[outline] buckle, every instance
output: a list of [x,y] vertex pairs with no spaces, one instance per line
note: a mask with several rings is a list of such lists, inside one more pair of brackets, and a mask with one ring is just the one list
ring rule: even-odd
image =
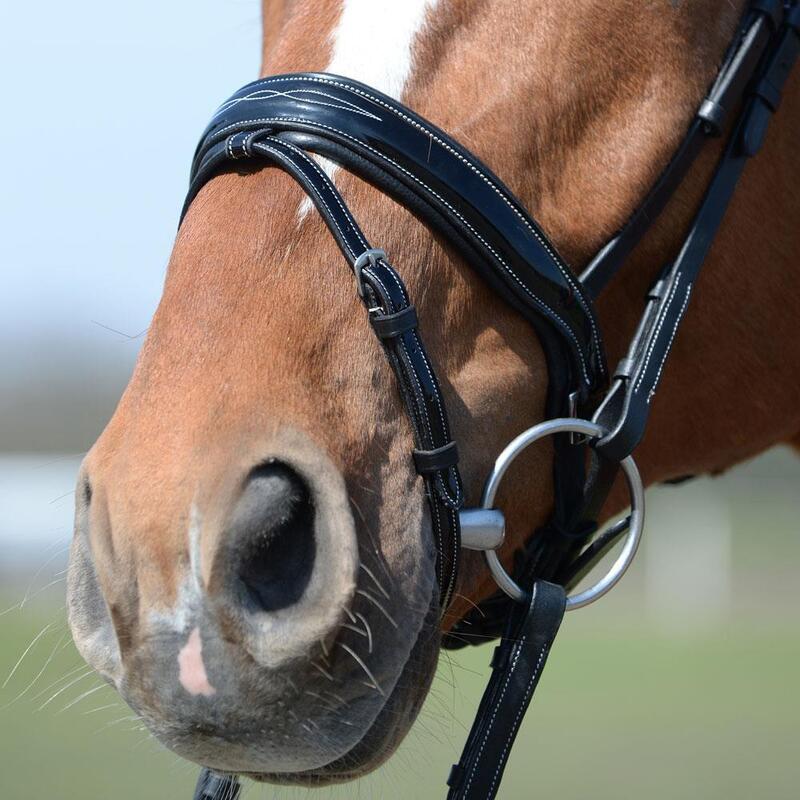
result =
[[[569,418],[579,418],[579,407],[580,393],[577,389],[568,395],[568,414]],[[592,438],[584,434],[579,434],[573,431],[569,431],[569,441],[570,445],[578,445],[583,444]]]
[[365,298],[365,290],[363,278],[363,269],[367,266],[375,266],[379,260],[389,261],[384,250],[376,248],[372,248],[365,251],[357,257],[353,265],[353,269],[356,280],[358,293],[361,298]]

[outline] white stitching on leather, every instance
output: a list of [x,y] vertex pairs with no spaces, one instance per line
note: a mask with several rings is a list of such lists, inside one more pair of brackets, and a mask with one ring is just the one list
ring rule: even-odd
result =
[[[442,553],[440,543],[442,539],[434,533],[435,541],[435,548],[437,552],[436,567],[437,577],[437,582],[441,591],[442,578],[444,574],[444,565],[442,557]],[[434,526],[438,531],[442,532],[439,504],[435,502],[429,504],[429,507],[432,508],[435,515],[435,521],[432,519]]]
[[498,710],[501,704],[512,676],[515,670],[527,636],[523,636],[517,645],[517,649],[512,664],[511,669],[506,677],[501,694],[495,706],[488,725],[484,733],[484,737],[475,760],[467,783],[464,790],[464,795],[466,796],[474,778],[477,767],[497,715]]
[[278,141],[301,157],[311,166],[312,166],[328,188],[349,224],[354,233],[364,247],[365,250],[369,249],[369,245],[362,234],[358,226],[349,210],[343,203],[341,199],[340,194],[329,178],[314,160],[310,158],[306,152],[289,142],[269,136],[269,140]]
[[[362,97],[388,110],[430,137],[462,162],[491,188],[523,223],[550,256],[567,282],[572,288],[579,303],[586,313],[592,330],[592,335],[598,353],[602,352],[599,335],[593,316],[572,276],[557,254],[520,211],[488,176],[456,150],[426,127],[394,107],[364,91],[333,80],[311,77],[301,77],[272,78],[260,81],[253,86],[264,86],[275,83],[291,81],[306,81],[334,86]],[[598,365],[602,374],[604,374],[602,359],[598,359]]]
[[638,392],[646,374],[649,363],[657,343],[660,332],[678,288],[682,276],[682,272],[678,272],[675,278],[657,324],[655,332],[649,344],[644,363],[634,387],[634,392]]
[[[314,105],[329,107],[344,111],[348,111],[357,114],[382,122],[381,118],[362,109],[357,105],[346,100],[327,93],[311,89],[299,89],[294,91],[282,92],[275,90],[258,90],[241,97],[231,99],[222,104],[213,115],[212,121],[225,111],[243,102],[252,102],[262,100],[269,100],[275,97],[285,97],[291,100],[299,100]],[[327,103],[305,97],[294,96],[299,93],[321,95],[337,102],[335,103]],[[266,96],[265,92],[270,92]]]
[[[424,396],[419,379],[414,368],[406,371],[411,375],[419,393],[419,396],[423,401],[420,408],[420,415],[424,422],[429,439],[433,442],[433,434],[427,412],[424,405]],[[371,270],[369,270],[370,275],[379,283],[387,297],[390,297],[388,290],[380,277]],[[398,337],[398,341],[404,352],[409,363],[413,363],[402,337]],[[394,305],[392,304],[391,309],[394,313]]]
[[[432,371],[421,341],[417,331],[412,331],[413,335],[416,341],[421,356],[432,385],[435,389],[436,383],[433,377]],[[445,437],[449,440],[451,436],[448,428],[446,419],[440,399],[440,393],[436,390],[435,397],[443,424]],[[393,268],[389,264],[389,271],[392,278],[404,297],[406,303],[410,302],[404,286],[400,281]]]
[[[453,509],[448,509],[446,512],[450,521],[452,548],[452,555],[451,564],[456,565],[458,562],[459,538],[459,530],[456,522],[458,511]],[[444,599],[443,612],[447,609],[454,590],[455,578],[456,578],[455,569],[451,569],[449,582]],[[435,504],[438,508],[438,503]]]
[[[365,143],[337,128],[318,122],[312,122],[317,127],[332,131],[349,139],[392,165],[423,187],[451,211],[483,244],[514,279],[523,290],[537,304],[542,307],[561,323],[565,332],[575,343],[585,381],[589,383],[587,365],[577,338],[572,330],[561,317],[540,298],[528,289],[507,263],[481,235],[454,207],[423,181],[389,157]],[[301,122],[309,125],[309,120],[298,117],[282,116],[258,118],[245,120],[226,126],[215,132],[215,136],[221,136],[228,130],[245,125],[257,123],[284,122]]]
[[666,350],[664,352],[655,378],[651,389],[648,395],[647,402],[649,404],[658,386],[665,363],[670,351],[680,323],[685,312],[692,290],[693,286],[690,282],[688,285],[684,299],[675,321]]
[[[428,504],[432,511],[432,522],[439,534],[435,534],[435,543],[438,556],[436,562],[437,575],[442,601],[441,615],[443,616],[450,604],[455,585],[456,571],[452,567],[449,571],[449,580],[446,589],[442,586],[442,578],[444,574],[444,567],[443,552],[441,546],[443,539],[443,532],[441,520],[441,505],[434,500]],[[445,508],[451,531],[452,553],[451,564],[456,565],[459,547],[458,542],[458,533],[456,520],[458,512]]]
[[[443,425],[443,433],[448,441],[452,438],[444,411],[440,393],[436,388],[437,384],[433,376],[432,369],[419,335],[415,330],[412,335],[413,335],[416,341],[418,350],[425,366],[432,387],[434,387],[434,396],[439,412],[439,416]],[[410,302],[405,288],[399,279],[391,265],[388,265],[390,274],[395,283],[403,296],[406,303]],[[454,499],[449,492],[442,481],[441,489],[450,502],[459,507],[462,497],[460,487]],[[448,471],[454,469],[451,467]]]
[[499,759],[489,789],[488,794],[490,796],[499,777],[506,754],[507,753],[526,707],[526,703],[533,689],[534,684],[541,668],[547,649],[547,644],[543,644],[533,673],[528,684],[524,698],[519,707],[508,736],[501,755]]
[[[331,220],[341,235],[343,243],[354,259],[357,257],[350,245],[344,232],[336,219],[327,203],[320,192],[314,184],[310,183],[309,185],[326,209]],[[257,142],[255,148],[266,150],[272,153],[280,160],[286,162],[290,161],[286,155],[278,150],[262,142]]]
[[243,142],[243,147],[245,153],[252,143],[253,139],[261,132],[257,130],[246,136]]
[[[413,335],[417,343],[418,349],[431,382],[432,387],[436,387],[436,382],[433,376],[431,367],[426,354],[419,337],[418,333],[414,330]],[[451,435],[447,425],[447,419],[444,412],[439,391],[435,391],[434,396],[444,428],[445,439],[451,440]],[[455,498],[451,496],[443,482],[441,488],[444,493],[453,504],[457,506],[461,505],[461,494],[460,487],[457,491]],[[450,467],[448,471],[454,468]],[[456,483],[457,488],[459,483]]]

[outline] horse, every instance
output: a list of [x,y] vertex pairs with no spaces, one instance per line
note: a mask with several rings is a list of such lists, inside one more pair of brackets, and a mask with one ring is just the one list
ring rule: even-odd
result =
[[[440,618],[432,527],[419,477],[408,460],[411,430],[385,359],[360,310],[329,233],[297,185],[279,170],[244,168],[219,175],[199,192],[178,232],[160,302],[129,383],[112,418],[80,468],[68,586],[69,622],[81,656],[117,689],[160,741],[179,755],[209,767],[277,783],[312,785],[357,779],[388,759],[415,720],[433,676],[443,635],[495,589],[480,554],[465,553],[452,604]],[[495,171],[528,208],[575,272],[625,223],[665,168],[714,77],[746,5],[745,0],[579,2],[566,11],[556,0],[410,0],[404,3],[352,0],[263,0],[262,74],[320,70],[359,79],[412,107],[463,142]],[[800,80],[794,74],[760,156],[748,166],[709,256],[653,404],[650,427],[636,455],[646,485],[725,469],[779,443],[800,444],[800,347],[794,334],[800,303],[794,269],[799,249]],[[354,175],[319,159],[372,240],[382,241],[412,293],[460,447],[465,496],[474,503],[495,454],[518,433],[545,418],[547,366],[541,344],[529,325],[491,291],[452,247],[401,206]],[[622,358],[649,286],[681,242],[724,144],[721,139],[702,154],[597,305],[611,360]],[[549,515],[553,504],[552,447],[544,441],[526,451],[499,491],[508,529],[500,560],[505,566]],[[627,503],[622,486],[613,489],[600,517],[608,520]]]

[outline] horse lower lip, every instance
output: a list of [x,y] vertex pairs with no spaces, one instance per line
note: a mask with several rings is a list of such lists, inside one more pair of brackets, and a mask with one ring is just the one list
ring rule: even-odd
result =
[[[186,717],[187,708],[183,703],[175,714],[184,714],[183,719],[163,717],[170,712],[161,705],[158,716],[136,701],[136,692],[127,687],[126,699],[157,739],[180,756],[218,771],[238,774],[265,781],[308,784],[321,779],[342,780],[335,769],[327,769],[347,758],[373,730],[387,701],[376,693],[366,691],[335,710],[318,708],[323,716],[315,716],[313,700],[305,709],[270,702],[265,706],[263,718],[238,703],[231,705],[222,701],[223,711],[217,707],[213,722],[205,715],[216,703],[214,698],[198,698],[190,717]],[[337,737],[335,744],[339,747],[326,753],[320,752],[317,739],[328,742],[339,731],[349,735]],[[346,677],[345,683],[355,684]]]

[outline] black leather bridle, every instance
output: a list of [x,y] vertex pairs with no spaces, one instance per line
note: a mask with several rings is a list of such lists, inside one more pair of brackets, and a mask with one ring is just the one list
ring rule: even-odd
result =
[[[598,536],[596,521],[621,463],[629,457],[643,436],[651,401],[701,267],[747,160],[758,152],[800,45],[800,7],[797,0],[756,0],[748,7],[715,81],[672,160],[635,214],[577,278],[515,196],[486,165],[445,133],[397,101],[353,80],[320,72],[268,77],[244,86],[218,109],[197,147],[182,219],[198,192],[210,179],[239,162],[269,162],[291,175],[313,201],[355,275],[357,291],[394,372],[414,433],[413,462],[424,481],[437,551],[436,567],[442,612],[449,606],[456,580],[462,536],[480,539],[486,519],[466,511],[457,455],[436,373],[422,343],[417,315],[403,283],[384,252],[371,247],[333,183],[310,153],[325,156],[400,202],[447,239],[496,292],[532,324],[542,344],[548,367],[547,418],[591,418],[600,433],[589,440],[563,431],[554,436],[554,509],[550,519],[515,556],[513,582],[524,591],[518,603],[501,591],[465,617],[444,636],[443,646],[453,648],[502,636],[493,661],[493,672],[461,760],[450,775],[450,798],[494,798],[508,755],[567,605],[567,593],[628,529],[630,517]],[[648,293],[644,312],[627,354],[609,376],[593,302],[659,214],[708,139],[727,134],[727,143],[680,252],[662,271]],[[230,797],[237,791],[236,778],[203,771],[196,798]]]

